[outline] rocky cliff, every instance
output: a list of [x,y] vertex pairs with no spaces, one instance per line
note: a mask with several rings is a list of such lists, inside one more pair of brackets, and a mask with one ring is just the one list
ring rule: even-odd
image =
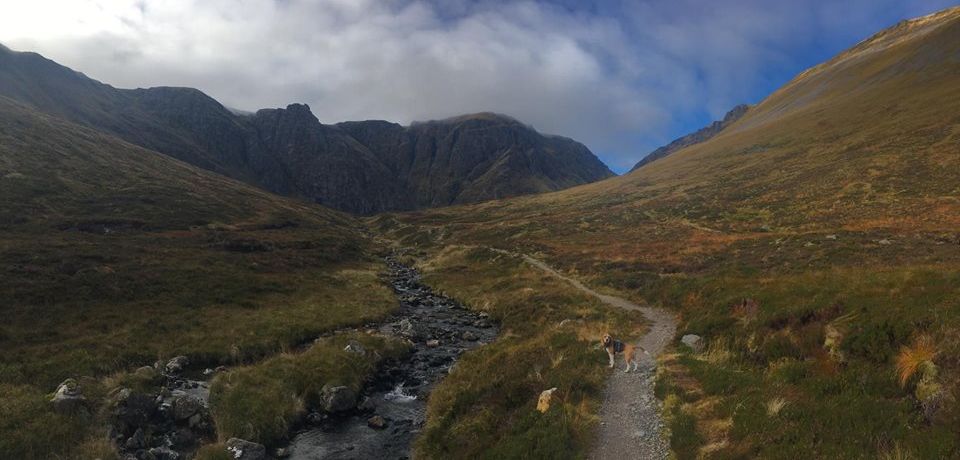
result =
[[404,126],[384,121],[347,122],[334,125],[322,125],[306,105],[293,104],[284,109],[265,109],[253,114],[236,113],[200,91],[192,88],[161,87],[129,90],[113,88],[34,53],[15,52],[0,46],[0,94],[47,112],[109,133],[127,141],[283,195],[303,198],[340,210],[361,214],[459,204],[556,190],[603,179],[614,174],[583,145],[570,139],[539,134],[532,128],[504,115],[484,113]]

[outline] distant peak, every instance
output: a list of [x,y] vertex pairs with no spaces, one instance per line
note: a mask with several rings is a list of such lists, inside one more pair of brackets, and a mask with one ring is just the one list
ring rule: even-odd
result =
[[413,124],[434,123],[438,123],[451,124],[477,120],[478,121],[505,122],[525,125],[514,117],[504,114],[493,112],[479,112],[475,113],[465,114],[438,120],[420,121],[413,122]]
[[310,107],[306,104],[300,103],[294,103],[287,105],[286,110],[296,113],[303,113],[312,114]]
[[725,115],[722,120],[712,122],[711,124],[694,132],[674,140],[669,144],[661,147],[648,154],[637,163],[630,171],[634,171],[647,164],[654,161],[667,156],[685,147],[707,141],[744,116],[751,107],[746,104],[740,104],[728,111]]

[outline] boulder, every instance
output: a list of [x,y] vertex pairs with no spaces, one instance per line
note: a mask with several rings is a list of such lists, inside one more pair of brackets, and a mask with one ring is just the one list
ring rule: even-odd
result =
[[703,349],[704,345],[703,340],[699,335],[691,334],[687,334],[681,337],[681,342],[686,345],[695,352],[700,353]]
[[412,322],[408,319],[404,319],[399,322],[399,334],[404,337],[408,338],[412,340],[417,340],[422,338],[426,335],[425,332],[421,326]]
[[348,387],[344,386],[337,386],[325,385],[321,391],[321,398],[323,402],[323,409],[327,412],[332,413],[346,411],[354,408],[357,400],[357,396],[355,392]]
[[426,346],[430,348],[434,348],[439,346],[440,344],[439,340],[435,339],[431,339],[426,342]]
[[50,401],[55,411],[64,414],[69,414],[86,413],[87,401],[81,390],[81,386],[73,378],[68,378],[58,386],[54,395]]
[[180,421],[189,419],[200,411],[203,407],[201,401],[194,397],[186,394],[182,394],[174,398],[171,404],[171,412],[173,417],[176,421]]
[[158,460],[178,460],[181,458],[180,454],[173,450],[167,447],[154,447],[149,450],[149,454],[151,454],[153,459]]
[[137,428],[148,423],[156,411],[157,406],[154,396],[145,394],[133,392],[132,390],[124,388],[117,392],[114,398],[113,410],[111,414],[115,428],[120,432],[125,434],[130,433]]
[[137,428],[133,435],[131,436],[125,441],[124,446],[127,450],[136,450],[145,448],[147,445],[145,436],[142,428]]
[[544,413],[548,410],[552,401],[552,394],[557,390],[556,386],[547,390],[541,391],[536,408],[539,412]]
[[359,342],[355,340],[351,340],[348,344],[344,349],[344,351],[362,356],[365,355],[366,351],[364,347]]
[[387,424],[386,420],[382,416],[378,415],[373,415],[375,416],[370,417],[367,421],[368,426],[375,429],[381,429],[386,428]]
[[183,448],[188,448],[195,445],[197,441],[197,436],[190,428],[179,428],[169,435],[168,438],[170,442],[174,447]]
[[164,371],[168,374],[173,375],[177,375],[181,373],[186,368],[189,363],[189,359],[185,356],[177,356],[168,361],[164,367]]
[[264,445],[236,438],[230,438],[225,444],[226,448],[234,460],[266,460],[266,449]]
[[357,406],[359,410],[366,411],[372,411],[376,409],[377,405],[376,401],[372,398],[364,396],[362,399],[361,403]]
[[465,331],[462,335],[462,339],[469,341],[475,341],[479,339],[478,335],[475,333],[471,331]]

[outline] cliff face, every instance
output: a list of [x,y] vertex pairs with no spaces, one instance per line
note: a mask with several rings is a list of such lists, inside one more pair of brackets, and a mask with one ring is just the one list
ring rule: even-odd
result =
[[679,138],[673,141],[669,144],[658,148],[639,161],[631,170],[631,172],[653,161],[660,159],[669,155],[676,151],[688,146],[704,142],[710,139],[738,120],[746,114],[749,109],[748,105],[742,104],[736,106],[727,113],[722,120],[713,122],[708,126],[688,135]]
[[379,121],[341,123],[337,126],[365,145],[403,181],[415,198],[415,207],[430,207],[473,202],[555,190],[603,179],[614,175],[584,145],[569,139],[542,135],[531,128],[511,118],[502,115],[482,113],[443,120],[417,123],[407,128],[395,124]]
[[569,139],[543,135],[507,116],[485,113],[405,126],[383,121],[346,122],[335,125],[322,125],[306,105],[293,104],[284,109],[264,109],[252,115],[235,114],[214,99],[193,88],[164,87],[128,90],[114,88],[33,53],[19,53],[0,47],[0,94],[47,112],[103,131],[133,143],[283,195],[308,199],[339,210],[362,214],[465,203],[556,190],[603,179],[614,175],[585,146]]

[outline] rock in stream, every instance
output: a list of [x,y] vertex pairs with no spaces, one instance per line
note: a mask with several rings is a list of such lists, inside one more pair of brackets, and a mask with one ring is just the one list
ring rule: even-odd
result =
[[383,364],[373,380],[364,390],[359,407],[336,415],[308,417],[308,426],[295,436],[285,451],[293,460],[332,459],[409,459],[412,441],[424,424],[426,400],[432,386],[450,372],[457,359],[464,351],[492,341],[498,333],[497,328],[483,315],[470,311],[452,299],[435,293],[421,282],[417,271],[389,257],[385,260],[390,270],[391,284],[401,304],[399,311],[394,317],[379,326],[380,333],[408,339],[413,343],[412,352],[401,361]]

